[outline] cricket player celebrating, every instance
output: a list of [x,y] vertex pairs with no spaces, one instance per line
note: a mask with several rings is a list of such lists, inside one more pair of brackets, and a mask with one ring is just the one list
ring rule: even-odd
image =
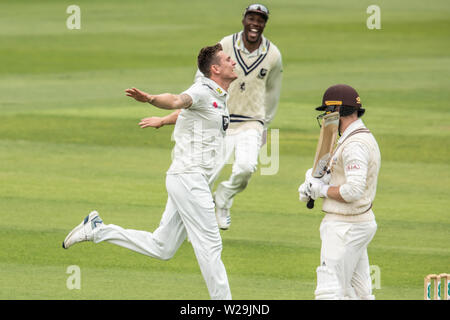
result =
[[[258,158],[261,147],[265,144],[267,129],[276,114],[281,89],[282,75],[282,61],[280,52],[275,45],[262,35],[269,17],[269,10],[262,4],[252,4],[245,9],[242,22],[243,30],[237,33],[227,36],[220,41],[226,54],[239,63],[236,72],[239,78],[230,85],[228,107],[230,114],[230,125],[225,138],[225,151],[222,155],[222,159],[211,178],[210,182],[211,188],[224,166],[234,153],[234,162],[232,168],[232,173],[228,180],[220,183],[215,191],[216,216],[220,228],[224,230],[229,229],[231,222],[230,210],[235,195],[243,191],[247,186],[252,175],[257,170]],[[142,128],[149,127],[154,127],[158,128],[166,124],[174,124],[177,118],[177,113],[173,113],[165,117],[151,117],[143,119],[140,124]],[[200,69],[197,73],[196,78],[201,78],[202,74]]]
[[63,243],[65,249],[81,241],[92,241],[96,243],[106,241],[161,260],[168,260],[173,256],[188,235],[210,294],[211,299],[232,299],[226,271],[221,259],[222,241],[215,215],[213,198],[208,182],[216,166],[216,156],[220,151],[229,122],[229,115],[226,104],[228,96],[227,90],[232,82],[238,76],[233,72],[236,64],[222,49],[222,45],[218,45],[201,49],[198,58],[198,66],[205,76],[179,95],[168,94],[152,95],[134,88],[126,90],[127,95],[141,102],[147,102],[161,109],[181,109],[174,131],[175,143],[173,161],[167,173],[166,184],[168,199],[159,227],[152,233],[144,231],[127,229],[111,224],[105,225],[96,211],[91,212],[83,221],[68,234]]
[[360,117],[364,114],[358,93],[351,87],[347,85],[336,85],[327,89],[323,97],[322,105],[315,109],[330,112],[339,111],[339,132],[341,136],[338,141],[329,167],[330,173],[319,179],[311,176],[311,169],[306,172],[306,180],[299,188],[300,200],[306,202],[311,198],[315,200],[324,197],[322,210],[326,213],[320,225],[320,236],[322,241],[320,265],[317,269],[317,287],[315,291],[315,299],[375,299],[372,294],[367,247],[375,234],[377,227],[372,207],[376,192],[378,172],[380,168],[381,158],[378,145],[373,135],[365,126]]

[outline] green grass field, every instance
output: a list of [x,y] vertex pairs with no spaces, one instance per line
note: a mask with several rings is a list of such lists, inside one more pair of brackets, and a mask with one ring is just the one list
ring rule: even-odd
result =
[[[172,127],[142,130],[136,124],[143,117],[168,113],[133,101],[124,95],[124,89],[134,86],[149,92],[180,92],[191,85],[196,68],[196,57],[199,49],[241,29],[241,15],[248,2],[237,0],[219,2],[206,0],[146,1],[131,0],[25,1],[1,0],[0,9],[0,299],[210,299],[190,243],[185,242],[171,261],[158,261],[113,245],[84,243],[64,251],[60,245],[66,234],[92,210],[97,209],[106,223],[113,223],[128,228],[152,231],[157,227],[166,202],[165,173],[170,164]],[[283,54],[284,72],[283,87],[278,114],[272,126],[280,132],[280,166],[277,175],[254,175],[246,191],[236,197],[232,211],[233,223],[231,229],[223,233],[223,257],[234,299],[313,299],[320,251],[319,227],[322,216],[319,202],[311,212],[298,200],[297,189],[312,162],[319,130],[315,118],[324,90],[335,83],[346,83],[356,87],[367,110],[363,119],[378,140],[382,155],[382,166],[374,209],[379,229],[369,248],[370,264],[378,266],[381,272],[381,288],[373,291],[378,299],[423,299],[423,276],[432,273],[450,272],[450,143],[450,3],[446,0],[427,2],[416,0],[342,1],[279,0],[265,1],[272,13],[264,34],[275,43]],[[66,7],[75,3],[81,7],[81,30],[68,30]],[[366,7],[377,3],[381,9],[381,30],[368,30]],[[67,267],[78,265],[81,271],[81,290],[66,288]],[[220,176],[225,179],[231,170],[228,165]]]

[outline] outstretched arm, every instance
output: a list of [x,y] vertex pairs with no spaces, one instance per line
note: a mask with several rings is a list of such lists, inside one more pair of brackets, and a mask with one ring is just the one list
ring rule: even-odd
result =
[[176,109],[182,109],[189,108],[192,104],[192,98],[187,94],[174,95],[174,94],[167,93],[156,95],[152,95],[135,88],[125,90],[127,96],[131,97],[138,101],[143,102],[147,102],[159,108],[171,110]]
[[164,117],[150,117],[142,119],[139,123],[139,126],[142,128],[153,127],[157,129],[165,125],[174,124],[176,123],[178,116],[181,111],[182,110],[177,110],[172,113]]

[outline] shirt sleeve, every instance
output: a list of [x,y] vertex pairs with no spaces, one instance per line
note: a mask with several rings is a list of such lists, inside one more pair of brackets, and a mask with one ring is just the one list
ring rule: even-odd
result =
[[282,75],[283,68],[282,67],[282,61],[281,54],[275,65],[271,70],[268,75],[266,86],[265,109],[266,107],[265,114],[265,118],[264,120],[266,129],[269,126],[276,114],[281,91]]
[[192,104],[191,105],[188,109],[195,110],[193,109],[197,109],[202,105],[201,103],[203,96],[203,92],[201,86],[202,85],[198,83],[194,83],[192,86],[180,94],[186,94],[190,96],[192,100]]
[[369,160],[369,150],[363,143],[356,141],[346,145],[342,152],[342,158],[346,180],[345,184],[341,185],[339,190],[342,197],[346,202],[354,202],[360,199],[363,195],[366,188],[366,183]]

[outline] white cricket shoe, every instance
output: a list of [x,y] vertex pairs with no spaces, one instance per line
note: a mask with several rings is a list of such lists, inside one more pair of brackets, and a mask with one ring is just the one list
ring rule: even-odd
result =
[[85,241],[93,241],[94,229],[103,224],[103,222],[99,216],[98,211],[92,211],[82,222],[69,233],[63,242],[62,246],[64,249],[68,249],[71,246],[77,243]]
[[230,227],[231,223],[231,219],[230,210],[225,208],[219,208],[216,206],[215,210],[216,218],[219,228],[223,230],[227,230]]

